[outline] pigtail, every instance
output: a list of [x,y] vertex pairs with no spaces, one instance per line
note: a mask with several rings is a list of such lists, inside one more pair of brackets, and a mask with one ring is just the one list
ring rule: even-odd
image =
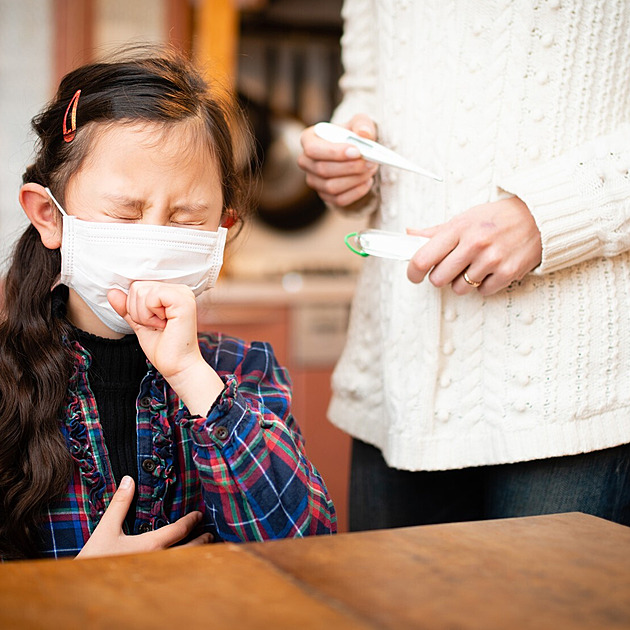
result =
[[63,320],[52,316],[51,288],[60,271],[60,251],[45,249],[35,228],[30,225],[16,245],[11,266],[6,277],[3,316],[0,325],[0,381],[2,388],[0,395],[0,556],[8,559],[36,556],[38,528],[44,509],[51,499],[66,490],[72,471],[72,462],[58,423],[59,412],[64,403],[71,370],[70,357],[61,340],[67,326]]

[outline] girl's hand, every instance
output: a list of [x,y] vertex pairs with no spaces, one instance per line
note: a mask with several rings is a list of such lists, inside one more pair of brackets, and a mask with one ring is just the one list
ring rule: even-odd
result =
[[127,321],[134,331],[146,356],[183,400],[191,413],[206,415],[212,404],[223,389],[224,385],[221,379],[202,357],[197,340],[196,302],[193,292],[187,286],[153,281],[136,281],[131,284],[128,295],[117,289],[110,290],[107,297],[115,311]]
[[147,357],[166,378],[186,368],[201,357],[197,342],[196,305],[194,294],[187,286],[150,281],[136,281],[131,284],[128,295],[119,290],[113,289],[107,295],[112,306],[129,324],[136,334]]
[[[437,287],[443,287],[450,283],[454,292],[460,296],[477,289],[482,295],[490,295],[497,292],[523,277],[540,263],[542,254],[541,236],[531,213],[523,201],[516,197],[501,200],[473,207],[444,224],[427,229],[407,231],[432,239],[414,255],[408,266],[407,275],[412,282],[419,283],[428,275],[430,282]],[[464,279],[464,272],[471,283],[481,283],[477,288]]]
[[[332,143],[317,137],[312,126],[302,132],[301,141],[304,153],[298,157],[298,164],[306,173],[306,183],[316,191],[325,202],[345,207],[364,197],[372,188],[378,165],[363,159],[357,148],[350,144]],[[357,114],[344,126],[362,136],[372,140],[376,140],[376,125],[366,114]]]
[[[122,526],[134,495],[134,481],[126,475],[121,481],[120,485],[113,497],[111,502],[93,533],[77,557],[81,559],[92,557],[138,553],[160,550],[170,547],[186,537],[201,522],[202,512],[192,512],[172,523],[152,532],[135,535],[127,535],[123,533]],[[212,542],[212,534],[205,533],[183,546],[193,546],[205,544]]]

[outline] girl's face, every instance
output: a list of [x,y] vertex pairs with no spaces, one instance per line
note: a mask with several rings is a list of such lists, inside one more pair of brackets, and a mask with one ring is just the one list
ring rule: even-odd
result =
[[165,127],[151,123],[115,124],[98,132],[87,157],[79,170],[69,179],[65,192],[65,211],[87,221],[136,223],[184,227],[215,231],[220,223],[223,208],[222,191],[218,168],[204,140],[206,136],[197,123],[183,122]]
[[[184,122],[165,127],[153,124],[116,124],[98,131],[86,159],[79,170],[69,178],[65,191],[64,208],[67,213],[85,221],[104,222],[135,223],[165,226],[180,226],[199,230],[216,231],[220,224],[223,208],[222,189],[217,166],[205,141],[206,136],[197,124]],[[68,300],[68,318],[79,328],[100,336],[113,338],[121,336],[104,325],[72,288]]]

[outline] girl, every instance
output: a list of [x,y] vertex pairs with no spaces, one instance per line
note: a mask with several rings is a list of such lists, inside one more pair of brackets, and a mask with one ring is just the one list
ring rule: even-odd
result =
[[242,147],[234,117],[186,61],[172,53],[87,65],[65,76],[51,105],[32,122],[40,141],[35,163],[25,171],[19,200],[31,223],[16,246],[5,284],[5,304],[0,329],[0,551],[3,558],[86,556],[147,551],[180,543],[200,544],[215,540],[244,541],[332,533],[336,529],[334,508],[321,477],[306,457],[299,429],[290,412],[290,381],[267,344],[197,333],[195,296],[213,284],[221,265],[227,218],[242,218],[248,189]]

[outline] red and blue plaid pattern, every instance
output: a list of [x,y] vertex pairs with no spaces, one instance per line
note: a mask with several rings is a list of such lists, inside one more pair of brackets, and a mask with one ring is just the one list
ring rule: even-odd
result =
[[[150,363],[137,399],[137,428],[138,496],[134,533],[156,529],[194,510],[204,512],[204,528],[221,541],[251,541],[334,533],[337,529],[335,511],[323,480],[306,456],[300,431],[290,411],[291,387],[287,371],[278,365],[269,344],[257,342],[250,344],[224,335],[200,335],[199,341],[203,356],[224,380],[225,389],[205,417],[191,416],[177,395]],[[76,369],[69,385],[66,417],[61,420],[61,427],[75,463],[75,471],[66,495],[51,504],[42,529],[42,555],[50,557],[74,556],[78,553],[94,530],[116,489],[93,394],[88,379],[89,355],[78,343],[72,342]]]

